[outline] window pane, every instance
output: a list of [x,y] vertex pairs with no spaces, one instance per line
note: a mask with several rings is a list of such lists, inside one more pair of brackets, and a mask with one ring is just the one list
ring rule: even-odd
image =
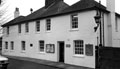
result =
[[21,33],[21,24],[19,24],[18,27],[18,32]]
[[44,52],[44,41],[39,41],[39,44],[40,52]]
[[78,15],[72,15],[72,28],[78,28]]
[[22,50],[25,50],[25,41],[22,41]]
[[48,19],[46,21],[46,29],[47,31],[51,30],[51,21],[52,20]]
[[8,42],[5,42],[5,49],[8,49]]
[[27,23],[26,22],[25,27],[26,32],[29,32],[29,23]]
[[40,31],[40,21],[36,21],[36,30],[37,32]]
[[11,45],[11,50],[14,50],[14,42],[12,40]]
[[84,46],[83,48],[84,45],[83,40],[75,40],[74,43],[75,47],[74,45],[75,49],[74,47],[75,50],[75,54],[82,55],[80,54],[84,54]]

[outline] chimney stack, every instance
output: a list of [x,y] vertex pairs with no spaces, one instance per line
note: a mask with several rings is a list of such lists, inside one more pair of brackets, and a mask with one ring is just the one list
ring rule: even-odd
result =
[[20,15],[19,8],[16,8],[14,14],[14,18],[20,17],[18,16]]
[[33,9],[31,7],[30,9],[31,13],[33,13]]
[[115,46],[114,43],[115,45],[114,40],[116,35],[115,32],[115,22],[116,24],[115,17],[115,0],[106,0],[107,4],[106,2],[107,6],[107,10],[111,12],[109,13],[107,18],[108,30],[108,34],[107,32],[108,38],[108,46]]
[[45,8],[47,8],[52,4],[55,2],[64,1],[62,0],[45,0]]

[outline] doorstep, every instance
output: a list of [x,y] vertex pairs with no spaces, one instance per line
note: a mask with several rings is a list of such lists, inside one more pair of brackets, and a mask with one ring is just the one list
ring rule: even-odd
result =
[[90,68],[81,66],[77,66],[63,63],[59,62],[56,62],[44,60],[33,58],[23,57],[13,56],[3,55],[9,58],[20,60],[29,61],[37,63],[44,65],[55,67],[63,69],[93,69],[95,68]]

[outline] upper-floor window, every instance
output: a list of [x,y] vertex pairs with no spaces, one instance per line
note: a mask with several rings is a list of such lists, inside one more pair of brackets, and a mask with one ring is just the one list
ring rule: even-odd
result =
[[7,27],[7,34],[9,34],[9,27]]
[[26,50],[26,44],[24,40],[23,42],[22,40],[21,45],[22,50]]
[[27,23],[29,22],[25,23],[25,31],[26,33],[29,32],[29,23]]
[[115,18],[115,29],[117,33],[118,31],[118,20],[116,16]]
[[39,32],[40,30],[40,21],[36,21],[36,32]]
[[42,40],[40,41],[39,42],[39,48],[40,52],[44,52],[44,41]]
[[74,54],[77,55],[83,55],[84,53],[84,41],[82,40],[74,40]]
[[5,42],[5,49],[8,49],[8,42]]
[[11,50],[14,50],[14,43],[15,42],[11,41]]
[[21,33],[21,24],[19,24],[18,27],[18,33]]
[[46,22],[46,31],[50,31],[51,29],[51,19],[47,19]]
[[71,28],[74,29],[78,28],[78,16],[79,15],[75,14],[71,16],[71,22],[72,20],[71,24]]

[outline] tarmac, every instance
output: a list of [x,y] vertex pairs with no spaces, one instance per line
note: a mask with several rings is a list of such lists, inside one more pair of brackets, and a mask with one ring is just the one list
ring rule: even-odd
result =
[[29,61],[37,63],[43,65],[55,67],[62,69],[93,69],[95,68],[90,68],[86,67],[73,65],[67,64],[60,62],[56,62],[44,60],[34,58],[22,57],[13,56],[3,55],[9,58],[20,60]]

